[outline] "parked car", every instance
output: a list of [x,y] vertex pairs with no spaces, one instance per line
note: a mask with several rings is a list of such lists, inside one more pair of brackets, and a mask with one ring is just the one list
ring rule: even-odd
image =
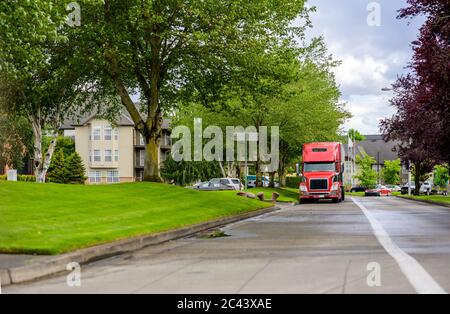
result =
[[[256,186],[256,175],[251,175],[247,176],[248,183],[247,186],[249,188],[255,188]],[[262,176],[262,186],[265,187],[269,187],[270,183],[270,178],[267,176]],[[277,182],[275,182],[275,187],[279,187],[279,183]]]
[[387,185],[385,186],[393,192],[401,192],[401,188],[402,190],[401,186],[395,185]]
[[215,179],[211,179],[209,182],[213,184],[220,184],[229,186],[233,187],[234,190],[241,190],[243,187],[241,183],[240,179],[234,178],[213,178]]
[[351,193],[360,192],[365,192],[366,188],[359,186],[355,186],[357,187],[352,187],[350,190]]
[[227,184],[222,184],[219,182],[214,182],[207,181],[209,182],[202,182],[195,185],[194,185],[193,189],[197,190],[206,191],[218,191],[231,190],[235,190],[234,186],[226,185]]
[[390,196],[392,195],[392,191],[388,188],[385,186],[381,185],[377,185],[374,189],[369,189],[365,191],[365,196],[379,196],[377,197],[384,196]]
[[[433,189],[431,183],[427,182],[425,182],[421,184],[419,192],[421,194],[429,194],[431,193]],[[405,185],[401,187],[401,194],[404,195],[408,194],[408,184],[405,184]],[[414,194],[415,190],[415,184],[414,182],[410,182],[409,185],[411,188],[411,193]]]

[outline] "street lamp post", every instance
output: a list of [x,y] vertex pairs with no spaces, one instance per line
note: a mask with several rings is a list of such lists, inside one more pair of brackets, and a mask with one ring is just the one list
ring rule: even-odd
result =
[[409,160],[408,162],[408,184],[407,182],[408,186],[408,196],[411,196],[412,193],[411,188],[411,183],[410,183],[412,178],[410,177],[412,177],[411,172],[411,164]]

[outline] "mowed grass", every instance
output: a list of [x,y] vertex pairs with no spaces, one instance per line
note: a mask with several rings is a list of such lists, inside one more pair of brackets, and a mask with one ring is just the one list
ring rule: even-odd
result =
[[202,192],[163,184],[147,183],[136,183],[94,186],[45,184],[1,181],[0,186],[0,253],[47,254],[52,255],[111,241],[139,235],[157,233],[254,210],[273,206],[270,204],[237,196],[236,193]]
[[277,201],[280,202],[298,202],[299,198],[299,192],[297,189],[287,188],[250,188],[252,189],[248,189],[248,192],[255,194],[255,195],[261,192],[263,192],[266,200],[271,200],[272,198],[272,193],[275,192],[280,194],[280,196]]
[[413,195],[411,196],[405,195],[401,195],[402,198],[408,198],[412,199],[428,201],[439,203],[446,205],[450,204],[450,196],[436,195],[429,195],[431,196],[423,195],[417,196]]

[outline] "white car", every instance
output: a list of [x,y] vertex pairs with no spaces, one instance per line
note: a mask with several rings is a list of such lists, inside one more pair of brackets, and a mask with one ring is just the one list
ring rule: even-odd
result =
[[234,178],[215,178],[208,181],[212,184],[220,184],[232,187],[235,189],[233,190],[240,190],[242,189],[242,185],[240,179]]
[[401,186],[395,185],[387,185],[386,187],[392,191],[393,192],[401,192]]
[[[421,194],[427,194],[431,193],[432,189],[432,184],[428,182],[425,182],[421,184],[419,192]],[[408,193],[408,183],[401,188],[401,194],[405,195],[406,194]],[[411,193],[414,193],[415,188],[415,184],[414,182],[410,182],[409,185],[411,189]]]

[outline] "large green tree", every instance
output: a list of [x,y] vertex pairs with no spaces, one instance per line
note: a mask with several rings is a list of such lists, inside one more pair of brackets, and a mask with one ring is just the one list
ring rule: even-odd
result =
[[[72,61],[72,55],[67,40],[66,32],[68,27],[65,23],[67,13],[63,4],[59,1],[45,0],[33,1],[0,1],[0,105],[9,113],[27,118],[33,132],[34,152],[34,168],[37,182],[45,182],[46,176],[55,147],[59,129],[64,120],[72,110],[74,101],[80,90],[89,90],[81,82]],[[51,140],[47,150],[42,150],[43,133],[51,134]]]
[[[178,118],[174,121],[175,125],[186,125],[193,129],[193,118],[203,118],[203,128],[213,125],[220,127],[225,135],[227,126],[255,127],[257,131],[259,126],[278,126],[280,135],[278,175],[280,179],[280,183],[284,185],[286,170],[290,164],[299,160],[303,143],[314,141],[329,141],[338,139],[340,127],[349,114],[339,102],[339,92],[330,69],[336,64],[317,58],[317,41],[315,46],[308,46],[309,55],[315,55],[315,59],[310,59],[295,63],[296,66],[290,69],[290,80],[282,83],[276,93],[265,95],[260,91],[255,91],[253,95],[251,90],[245,90],[239,85],[238,89],[242,93],[233,93],[231,88],[227,101],[211,102],[208,107],[197,103],[191,103],[182,107],[177,113]],[[242,163],[237,162],[227,162],[224,155],[221,162],[224,176],[237,176]],[[256,162],[257,177],[261,178],[261,172]],[[224,142],[224,150],[229,149]],[[235,160],[237,160],[237,151],[235,150]],[[275,173],[270,173],[272,179]],[[260,102],[254,101],[256,97]]]
[[[278,61],[295,55],[294,37],[303,31],[303,27],[293,27],[293,20],[308,16],[304,0],[201,0],[108,0],[102,1],[78,0],[82,10],[82,26],[73,30],[70,41],[74,50],[74,56],[80,60],[79,64],[87,67],[86,75],[91,76],[91,84],[96,86],[96,92],[114,90],[134,122],[136,128],[144,137],[146,144],[146,154],[144,170],[144,181],[160,181],[158,157],[161,132],[162,116],[181,100],[196,94],[205,105],[222,97],[226,92],[227,86],[240,85],[244,80],[246,85],[254,84],[256,88],[272,88],[277,86],[262,86],[256,74],[268,76],[281,73],[282,68],[277,67]],[[133,99],[139,97],[139,106]]]

